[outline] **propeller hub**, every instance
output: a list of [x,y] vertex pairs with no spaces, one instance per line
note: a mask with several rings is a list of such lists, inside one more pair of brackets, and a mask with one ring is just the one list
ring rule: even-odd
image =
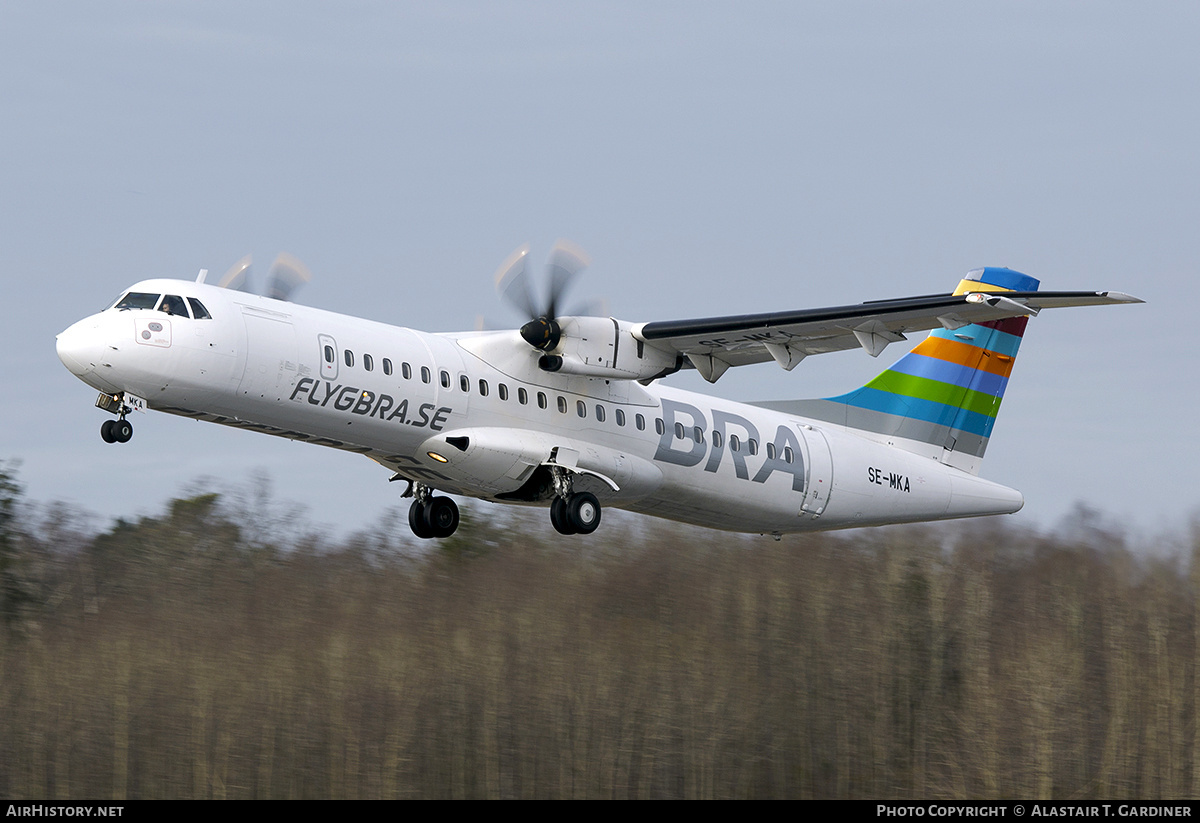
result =
[[520,335],[527,343],[536,349],[543,351],[551,351],[558,346],[561,335],[561,326],[554,320],[543,316],[525,323],[520,330]]

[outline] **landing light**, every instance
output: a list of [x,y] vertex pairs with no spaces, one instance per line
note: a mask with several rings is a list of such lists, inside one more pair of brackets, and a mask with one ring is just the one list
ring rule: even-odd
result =
[[447,458],[433,451],[428,451],[427,455],[434,460],[440,463],[448,463],[449,461]]

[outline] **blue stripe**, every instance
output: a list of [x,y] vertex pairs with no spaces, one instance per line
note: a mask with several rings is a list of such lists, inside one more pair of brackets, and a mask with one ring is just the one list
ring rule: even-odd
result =
[[917,377],[925,378],[977,391],[999,397],[1003,395],[1009,379],[986,371],[920,354],[914,351],[901,358],[889,370]]
[[831,401],[844,403],[851,406],[911,418],[958,429],[987,438],[996,418],[949,406],[943,403],[904,396],[864,387],[846,395],[830,398]]
[[1022,338],[1019,336],[977,325],[972,324],[956,330],[936,329],[930,332],[931,336],[979,347],[999,354],[1016,357]]
[[999,287],[1017,291],[1037,291],[1041,282],[1037,279],[1015,270],[1002,267],[986,267],[968,272],[965,279],[972,281],[985,283]]

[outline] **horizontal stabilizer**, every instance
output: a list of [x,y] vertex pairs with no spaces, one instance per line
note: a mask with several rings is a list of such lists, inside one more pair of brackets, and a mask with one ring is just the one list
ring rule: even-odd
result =
[[731,367],[772,361],[789,370],[806,356],[859,348],[876,357],[889,343],[904,340],[909,333],[938,329],[955,330],[970,325],[1035,315],[1042,309],[1081,306],[1110,305],[1143,302],[1137,298],[1117,291],[1005,291],[1001,296],[994,287],[976,280],[964,280],[960,293],[913,297],[826,308],[634,324],[632,336],[668,356],[681,355],[697,366],[715,360]]

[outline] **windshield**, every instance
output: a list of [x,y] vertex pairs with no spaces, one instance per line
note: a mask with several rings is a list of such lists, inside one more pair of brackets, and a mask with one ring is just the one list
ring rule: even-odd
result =
[[182,298],[176,295],[166,295],[159,306],[159,311],[172,315],[186,317],[188,316],[186,307]]
[[135,309],[153,309],[159,300],[160,295],[148,293],[130,292],[116,304],[115,308],[120,310]]

